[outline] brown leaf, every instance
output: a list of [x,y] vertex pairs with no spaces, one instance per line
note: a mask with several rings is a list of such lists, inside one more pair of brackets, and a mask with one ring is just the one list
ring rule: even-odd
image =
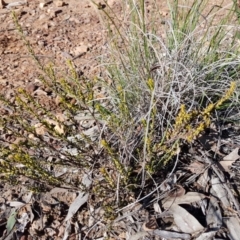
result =
[[220,164],[226,172],[230,173],[230,168],[235,161],[219,161]]
[[239,153],[238,155],[239,149],[240,148],[235,148],[232,152],[223,158],[224,161],[235,161],[239,159],[240,157]]
[[203,174],[202,173],[197,181],[198,184],[204,189],[206,189],[209,185],[208,183],[210,179],[209,174],[209,169],[206,169]]
[[177,185],[169,194],[168,197],[173,198],[180,197],[184,195],[185,194],[185,190],[181,185]]
[[158,224],[156,220],[156,218],[152,217],[149,221],[143,224],[143,230],[146,231],[152,231],[159,228]]
[[199,162],[200,161],[195,161],[191,163],[187,168],[189,170],[193,173],[198,174],[202,173],[204,171],[205,167],[205,166],[204,164]]

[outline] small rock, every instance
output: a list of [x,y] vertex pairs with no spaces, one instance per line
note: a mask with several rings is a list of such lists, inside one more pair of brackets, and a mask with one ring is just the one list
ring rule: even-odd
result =
[[[9,4],[14,3],[19,1],[13,0],[3,0],[4,5],[5,4]],[[20,2],[21,2],[21,1],[20,0]],[[24,1],[23,0],[23,2],[24,2]]]
[[29,139],[37,141],[36,140],[38,139],[33,135],[35,134],[29,134],[28,137]]
[[117,2],[114,0],[108,0],[108,4],[110,7],[114,7],[112,6]]
[[48,23],[44,23],[46,24],[42,24],[39,28],[39,29],[44,30],[48,30],[49,28],[49,27]]
[[50,8],[46,11],[49,13],[50,17],[54,18],[54,17],[58,16],[56,15],[62,12],[62,10],[61,9],[55,8]]
[[34,93],[35,96],[47,96],[47,93],[44,91],[40,89],[37,89]]
[[89,22],[91,21],[89,17],[87,17],[84,21],[85,24],[91,23]]
[[70,16],[69,21],[75,22],[76,24],[80,24],[82,22],[75,17],[71,17]]
[[56,113],[56,118],[61,122],[65,122],[67,120],[67,116],[62,113],[58,112],[60,113]]
[[69,20],[71,17],[71,15],[67,14],[66,13],[63,17],[63,21]]
[[39,5],[40,8],[43,8],[52,2],[52,0],[41,0],[41,3]]
[[81,55],[86,53],[89,49],[90,48],[86,45],[79,45],[81,46],[77,46],[74,50],[75,57],[76,56]]
[[34,9],[30,10],[29,9],[29,14],[33,16],[35,16],[36,12],[36,10]]
[[54,3],[56,7],[60,7],[64,6],[64,1],[60,0],[56,0],[58,1],[54,1]]
[[48,3],[42,2],[40,3],[39,4],[39,8],[44,8],[47,4]]
[[30,93],[33,93],[36,89],[37,91],[38,86],[37,85],[33,83],[29,83],[26,87],[26,91]]
[[13,143],[17,145],[20,145],[18,144],[22,143],[26,142],[26,139],[22,137],[17,137],[15,141]]
[[3,9],[4,7],[4,5],[3,0],[0,0],[0,9]]
[[47,131],[47,130],[42,123],[38,123],[34,125],[36,133],[36,134],[40,135],[44,135]]
[[38,19],[40,20],[44,19],[48,20],[47,16],[45,14],[41,14]]
[[49,21],[48,24],[50,27],[54,27],[58,24],[57,23],[53,21]]
[[40,40],[37,42],[40,47],[44,47],[45,46],[45,42],[41,40]]
[[64,59],[72,59],[72,57],[69,53],[63,51],[62,50],[61,55]]
[[58,94],[56,98],[55,97],[55,102],[57,106],[61,103],[62,103],[62,99]]

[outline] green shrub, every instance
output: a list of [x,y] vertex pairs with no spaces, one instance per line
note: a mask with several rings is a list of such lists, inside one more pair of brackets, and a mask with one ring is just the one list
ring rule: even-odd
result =
[[[103,21],[108,29],[108,51],[103,59],[105,71],[102,77],[90,78],[79,76],[69,60],[67,64],[70,74],[56,72],[53,65],[43,66],[24,35],[16,16],[12,15],[18,30],[37,66],[43,72],[39,79],[59,98],[59,102],[55,107],[60,109],[64,116],[63,120],[59,119],[54,111],[42,105],[29,93],[20,88],[14,104],[1,95],[1,104],[11,109],[11,113],[1,118],[1,134],[6,133],[17,139],[23,139],[15,144],[2,139],[0,170],[2,178],[16,181],[20,175],[34,180],[33,186],[50,186],[66,184],[77,188],[81,187],[81,173],[90,172],[94,175],[92,193],[98,195],[98,200],[109,199],[106,204],[110,213],[115,212],[115,207],[124,205],[137,189],[145,189],[146,181],[154,180],[155,175],[165,176],[162,170],[174,161],[174,157],[181,152],[181,143],[186,142],[192,143],[210,124],[217,114],[227,119],[227,112],[232,119],[238,111],[239,75],[239,54],[237,32],[228,23],[234,21],[235,11],[235,4],[218,25],[214,25],[215,9],[211,9],[203,16],[206,2],[195,0],[192,6],[179,6],[177,1],[170,2],[171,18],[165,21],[165,38],[156,34],[162,21],[161,16],[157,11],[153,14],[147,12],[144,0],[140,0],[138,6],[134,0],[122,1],[122,7],[126,13],[124,21],[119,20],[113,9],[108,6],[99,10]],[[85,130],[78,120],[94,122],[95,126]],[[59,176],[55,172],[57,168],[72,170]],[[104,96],[98,97],[97,89],[104,89]],[[37,133],[40,127],[46,134]]]

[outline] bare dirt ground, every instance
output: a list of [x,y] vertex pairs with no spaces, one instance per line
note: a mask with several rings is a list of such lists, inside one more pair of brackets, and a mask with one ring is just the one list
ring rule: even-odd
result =
[[[48,94],[48,89],[42,87],[38,78],[39,74],[37,68],[21,38],[17,30],[11,15],[11,10],[15,11],[26,36],[35,51],[36,55],[45,63],[54,62],[60,71],[65,71],[66,59],[71,59],[79,72],[89,77],[101,74],[97,67],[99,63],[101,55],[105,54],[107,46],[106,31],[99,18],[96,8],[87,0],[50,1],[38,0],[19,1],[17,6],[14,6],[16,0],[5,0],[0,11],[0,91],[5,93],[9,100],[13,101],[16,89],[21,86],[31,93],[36,92],[34,93],[42,97],[42,104],[47,105],[51,105],[54,97]],[[36,199],[32,200],[33,194],[23,185],[11,186],[0,183],[0,239],[103,239],[102,232],[94,232],[94,235],[89,234],[87,238],[81,238],[80,227],[91,226],[91,224],[85,222],[89,217],[89,211],[82,211],[68,227],[64,221],[67,214],[69,207],[77,196],[77,191],[64,191],[56,189],[50,193],[42,194]],[[30,220],[26,221],[28,225],[26,226],[27,231],[20,232],[10,231],[9,235],[6,234],[6,225],[11,213],[11,209],[21,206],[22,210],[18,214],[22,221],[20,225],[24,226],[24,218],[26,211],[30,216]],[[159,1],[162,16],[167,18],[169,13],[166,1]],[[117,13],[121,14],[121,7],[118,0],[109,0],[109,4]],[[126,239],[127,237],[122,229],[126,229],[119,224],[119,232],[115,233],[115,238],[110,239]],[[141,210],[144,217],[142,221],[146,218],[148,214],[145,210]],[[209,1],[209,9],[213,4],[217,5],[216,1]],[[219,20],[224,13],[224,9],[219,12]],[[228,1],[225,1],[224,6],[230,7]],[[153,7],[149,4],[148,9],[150,12]],[[86,233],[92,229],[86,229],[83,231]],[[95,222],[90,217],[90,221]]]

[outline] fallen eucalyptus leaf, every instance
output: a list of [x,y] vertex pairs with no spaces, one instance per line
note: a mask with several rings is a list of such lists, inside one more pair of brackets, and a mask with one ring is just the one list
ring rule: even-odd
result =
[[239,159],[240,157],[238,153],[239,152],[239,148],[235,148],[232,152],[223,158],[224,161],[235,161]]
[[16,220],[21,224],[17,224],[17,231],[24,233],[24,232],[26,229],[26,227],[30,220],[28,215],[27,213],[23,213],[20,219]]
[[142,231],[140,232],[138,232],[130,237],[129,240],[136,240],[141,239],[149,234],[147,233],[149,232]]
[[158,203],[159,202],[154,202],[154,205],[153,203],[154,210],[156,213],[160,213],[161,215],[162,211]]
[[184,233],[180,233],[168,231],[160,230],[154,230],[153,233],[154,234],[161,237],[165,239],[181,239],[186,240],[191,239],[191,238],[190,234]]
[[18,201],[10,201],[9,204],[12,208],[13,207],[19,208],[23,207],[26,203],[25,203]]
[[204,227],[198,222],[196,218],[183,208],[176,204],[173,204],[170,208],[170,210],[173,215],[174,221],[177,227],[184,233],[188,233],[192,234],[196,232],[204,230]]
[[208,183],[210,179],[209,174],[209,169],[206,169],[203,174],[201,174],[197,181],[198,184],[204,189],[206,189],[208,187]]
[[189,170],[193,173],[196,174],[200,174],[204,171],[205,167],[206,166],[202,163],[198,161],[194,161],[186,168]]
[[229,230],[230,238],[231,239],[236,240],[234,239],[239,239],[240,228],[240,224],[238,219],[235,217],[232,217],[225,219],[225,222],[228,229]]
[[17,213],[16,209],[12,209],[11,213],[7,221],[6,230],[7,228],[7,234],[9,234],[12,230],[16,222],[16,217]]
[[66,227],[65,228],[64,235],[62,240],[66,240],[69,239],[69,235],[71,234],[71,221],[67,221]]
[[197,240],[206,240],[213,239],[213,238],[215,235],[217,231],[209,231],[211,232],[206,232],[201,234],[200,236],[195,239]]
[[231,206],[229,201],[227,197],[227,192],[223,186],[223,185],[220,180],[220,179],[216,177],[211,179],[212,188],[215,193],[215,194],[219,199],[222,203],[225,208],[230,208],[230,206]]
[[65,193],[69,191],[68,189],[59,187],[56,187],[50,190],[50,194],[59,193]]
[[22,197],[22,199],[23,199],[25,203],[29,203],[32,197],[33,193],[31,190],[27,195]]
[[148,222],[144,223],[142,228],[143,228],[144,231],[151,231],[155,230],[159,228],[158,224],[155,218],[152,217]]
[[[80,191],[78,196],[73,202],[70,206],[68,212],[67,217],[66,215],[65,221],[67,221],[72,218],[72,217],[84,203],[86,203],[88,199],[89,193],[81,192]],[[83,177],[82,184],[86,186],[87,188],[91,185],[92,181],[89,176],[91,175],[89,174],[85,174]]]
[[86,186],[84,187],[88,187],[87,188],[91,186],[92,182],[92,180],[90,176],[91,176],[91,173],[87,174],[86,173],[83,177],[82,184]]
[[220,207],[216,198],[211,197],[209,202],[207,211],[206,212],[206,218],[207,226],[218,229],[222,226],[222,215]]
[[177,186],[173,188],[173,191],[172,189],[168,196],[170,198],[179,198],[185,195],[186,191],[181,185],[175,185]]
[[14,2],[8,4],[6,7],[6,8],[10,8],[20,6],[26,4],[27,4],[27,0],[22,1]]
[[227,160],[228,161],[219,161],[219,163],[223,168],[226,172],[230,173],[230,168],[235,161],[231,161]]
[[67,221],[73,217],[73,216],[83,204],[87,202],[89,194],[87,193],[81,192],[80,191],[78,196],[73,202],[70,206],[68,212],[67,217],[66,215],[65,221]]
[[177,204],[188,204],[200,201],[206,197],[205,195],[197,192],[188,192],[187,194],[177,197],[168,197],[164,203],[163,201],[163,206],[164,208],[168,208],[172,206],[170,205]]

